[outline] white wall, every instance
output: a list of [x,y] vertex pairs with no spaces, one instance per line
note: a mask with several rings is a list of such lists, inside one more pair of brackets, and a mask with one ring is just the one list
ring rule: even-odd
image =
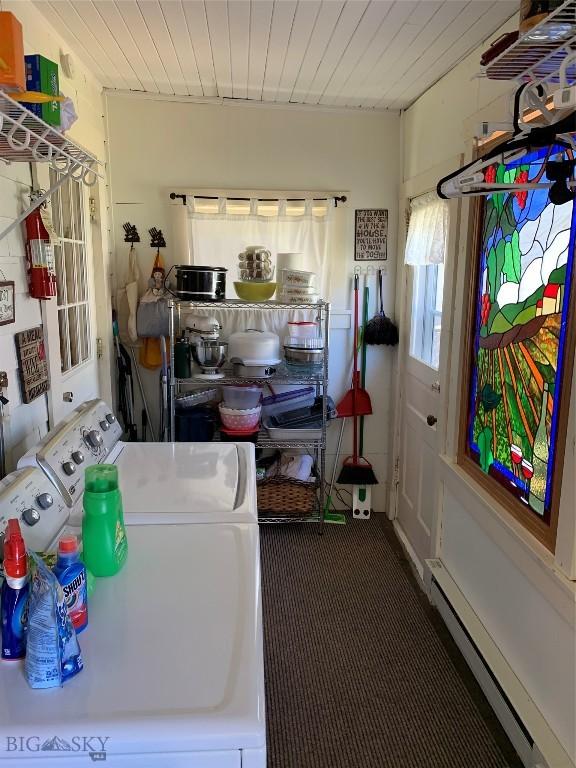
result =
[[[458,354],[464,298],[463,270],[466,260],[468,201],[463,203],[453,320],[452,366],[445,379],[451,383],[447,396],[447,408],[449,440],[442,470],[439,549],[430,553],[440,557],[571,757],[575,759],[574,726],[576,719],[574,651],[576,646],[574,585],[559,572],[559,561],[542,547],[471,482],[453,463],[459,396]],[[463,153],[470,158],[474,125],[482,119],[505,120],[509,114],[508,99],[503,95],[510,91],[509,85],[474,79],[483,45],[423,96],[403,115],[404,181],[411,180]],[[570,515],[574,516],[573,495],[574,454],[572,436],[564,477],[563,506]],[[452,314],[452,297],[445,297],[444,321],[450,323]],[[516,27],[513,19],[504,29]]]
[[[45,395],[28,405],[22,404],[19,385],[14,340],[14,333],[41,323],[40,301],[28,297],[22,232],[18,227],[0,242],[0,268],[6,279],[14,280],[16,284],[16,323],[0,327],[0,369],[8,371],[9,385],[6,395],[10,402],[6,409],[5,438],[7,446],[7,470],[11,470],[20,456],[46,432],[48,415]],[[105,126],[103,118],[101,87],[75,56],[76,72],[72,79],[66,78],[60,69],[60,86],[62,91],[74,100],[79,119],[70,131],[70,135],[102,159],[105,153],[104,146]],[[2,10],[11,10],[22,23],[25,43],[25,53],[40,53],[58,63],[60,50],[68,51],[67,46],[31,3],[4,1]],[[4,229],[23,209],[30,190],[31,178],[30,165],[21,163],[6,165],[0,162],[0,229]],[[103,223],[103,237],[107,237],[106,225]],[[105,191],[101,184],[101,195]]]
[[[385,310],[393,312],[397,207],[400,151],[398,115],[370,114],[286,108],[196,104],[107,94],[110,143],[110,163],[117,270],[121,281],[127,252],[123,239],[122,222],[136,223],[142,238],[139,254],[141,269],[147,276],[154,260],[148,245],[147,231],[152,225],[161,228],[167,235],[166,263],[182,263],[183,255],[172,251],[168,193],[175,188],[202,188],[274,190],[329,190],[347,193],[344,217],[343,257],[333,263],[339,277],[336,293],[331,298],[339,308],[349,308],[353,255],[354,208],[388,208],[390,221],[388,273],[385,282]],[[389,394],[394,353],[387,348],[370,349],[368,387],[373,397],[374,415],[367,419],[366,457],[373,463],[380,482],[375,497],[375,509],[384,510],[388,474]],[[351,331],[334,331],[331,349],[331,376],[338,380],[333,393],[337,399],[345,389],[351,349],[346,343]],[[157,375],[144,372],[156,406],[157,396]],[[331,443],[335,442],[337,426],[331,427]],[[352,450],[348,433],[345,450]]]

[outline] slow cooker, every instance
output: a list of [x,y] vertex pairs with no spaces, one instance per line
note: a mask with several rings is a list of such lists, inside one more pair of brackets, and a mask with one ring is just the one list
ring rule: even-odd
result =
[[165,282],[166,287],[170,272],[174,269],[176,277],[176,290],[169,289],[171,293],[180,299],[188,301],[210,301],[215,302],[224,300],[226,295],[226,268],[219,267],[188,265],[174,265],[167,274]]

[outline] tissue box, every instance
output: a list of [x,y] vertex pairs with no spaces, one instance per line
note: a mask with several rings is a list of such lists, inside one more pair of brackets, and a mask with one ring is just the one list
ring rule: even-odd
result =
[[22,27],[17,18],[9,11],[0,11],[0,85],[8,91],[12,90],[23,91],[26,86]]
[[[25,57],[26,73],[26,90],[35,91],[51,95],[59,95],[58,65],[41,55],[30,55]],[[25,103],[26,108],[50,125],[55,126],[60,126],[60,102],[49,102],[42,104],[35,104]]]

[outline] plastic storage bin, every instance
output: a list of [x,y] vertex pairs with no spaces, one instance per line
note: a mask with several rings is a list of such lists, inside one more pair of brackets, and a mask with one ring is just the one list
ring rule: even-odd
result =
[[212,409],[200,406],[191,408],[177,409],[175,416],[175,436],[177,442],[208,442],[213,439],[215,430],[215,417]]
[[222,388],[223,401],[226,407],[234,409],[249,409],[254,408],[259,405],[262,397],[262,388],[258,386],[227,386]]
[[311,386],[281,393],[264,398],[262,408],[262,417],[270,417],[299,408],[308,407],[313,407],[315,400],[315,387]]
[[289,321],[287,324],[288,332],[288,336],[295,339],[312,338],[316,338],[320,336],[320,329],[318,323],[311,321]]

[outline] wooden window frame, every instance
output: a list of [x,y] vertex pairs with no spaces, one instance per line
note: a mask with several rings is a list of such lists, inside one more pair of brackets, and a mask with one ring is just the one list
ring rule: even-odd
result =
[[[464,331],[460,362],[461,377],[460,384],[460,410],[458,426],[458,440],[457,463],[468,474],[511,515],[543,545],[551,552],[555,552],[565,452],[576,344],[576,269],[572,270],[570,289],[570,304],[568,308],[564,358],[564,368],[559,406],[559,412],[553,473],[554,481],[551,498],[551,512],[549,525],[530,511],[521,501],[512,497],[497,480],[485,474],[468,453],[467,444],[470,381],[474,360],[474,338],[479,275],[478,262],[481,241],[483,217],[483,197],[475,197],[470,200],[471,211],[467,241],[465,283],[469,288],[464,297],[465,304],[463,318]],[[475,155],[478,159],[503,140],[499,136],[496,140],[485,143]]]

